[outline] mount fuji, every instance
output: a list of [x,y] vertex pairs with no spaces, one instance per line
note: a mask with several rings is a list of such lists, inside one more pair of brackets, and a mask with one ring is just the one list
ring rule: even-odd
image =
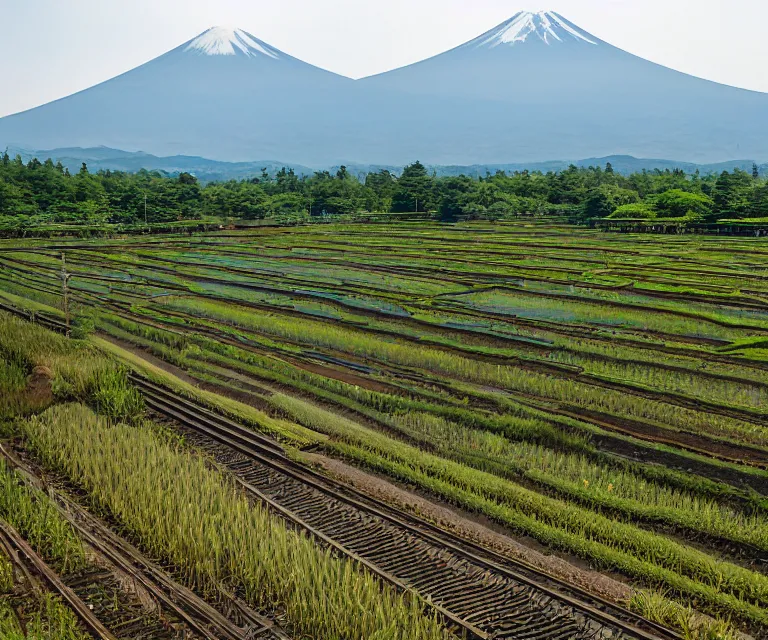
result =
[[708,162],[741,157],[768,159],[768,128],[761,126],[768,115],[768,94],[740,89],[697,78],[651,62],[614,47],[553,12],[521,12],[478,37],[447,52],[409,66],[360,80],[366,87],[451,101],[473,99],[480,106],[456,121],[478,133],[474,145],[467,136],[460,141],[471,151],[484,145],[484,159],[507,157],[537,160],[618,154]]
[[238,29],[214,28],[130,72],[66,98],[0,120],[0,144],[31,148],[105,146],[160,155],[195,155],[217,160],[244,161],[270,158],[317,167],[346,163],[401,165],[417,158],[434,165],[496,164],[607,156],[617,154],[705,163],[741,158],[768,160],[768,94],[739,89],[690,76],[639,58],[603,41],[554,12],[522,12],[461,46],[412,65],[355,81],[305,63]]
[[240,29],[214,27],[163,55],[120,76],[70,96],[21,113],[0,119],[0,143],[31,148],[104,146],[133,151],[140,150],[161,155],[198,155],[224,160],[249,160],[275,157],[322,162],[353,141],[345,140],[337,110],[355,86],[352,80],[300,61]]

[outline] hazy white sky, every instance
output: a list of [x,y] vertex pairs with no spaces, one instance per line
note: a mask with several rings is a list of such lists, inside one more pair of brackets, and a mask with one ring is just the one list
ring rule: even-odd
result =
[[768,0],[532,0],[405,0],[0,0],[0,116],[16,112],[86,88],[152,59],[214,25],[236,26],[299,58],[349,77],[360,77],[411,63],[463,43],[521,10],[553,9],[598,37],[635,54],[688,73],[737,86],[768,92],[768,40],[763,33],[768,22]]

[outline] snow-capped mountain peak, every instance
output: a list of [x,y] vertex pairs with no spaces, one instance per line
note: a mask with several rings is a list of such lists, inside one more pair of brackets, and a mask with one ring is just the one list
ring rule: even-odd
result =
[[220,55],[231,56],[241,54],[249,57],[263,55],[276,59],[280,57],[279,52],[240,29],[217,26],[209,29],[201,34],[190,42],[184,51],[196,52],[203,55],[216,56]]
[[513,45],[525,42],[530,39],[537,39],[548,45],[575,41],[595,45],[599,44],[588,34],[580,30],[557,13],[550,11],[529,12],[525,11],[517,14],[497,27],[476,39],[468,44],[480,47],[495,47],[501,45]]

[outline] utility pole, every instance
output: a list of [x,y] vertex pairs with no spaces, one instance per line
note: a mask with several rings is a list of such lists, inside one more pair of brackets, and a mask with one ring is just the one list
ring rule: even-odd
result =
[[65,253],[62,252],[61,257],[62,264],[61,269],[61,275],[63,295],[63,303],[67,333],[68,336],[70,332],[70,323],[69,300],[68,282],[71,276],[66,270],[66,264]]
[[144,199],[145,219],[145,226],[149,225],[148,224],[147,217],[147,196],[146,191],[144,195]]
[[309,207],[308,214],[311,218],[312,212],[311,214],[312,208],[312,197],[311,188],[309,191]]
[[418,213],[418,198],[416,198],[415,201],[415,213]]

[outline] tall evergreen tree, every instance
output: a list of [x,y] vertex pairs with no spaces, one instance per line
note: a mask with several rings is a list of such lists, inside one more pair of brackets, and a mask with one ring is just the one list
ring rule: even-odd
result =
[[424,212],[432,210],[434,206],[433,180],[428,174],[426,169],[422,163],[418,161],[406,167],[397,182],[397,186],[393,195],[392,208],[393,212]]

